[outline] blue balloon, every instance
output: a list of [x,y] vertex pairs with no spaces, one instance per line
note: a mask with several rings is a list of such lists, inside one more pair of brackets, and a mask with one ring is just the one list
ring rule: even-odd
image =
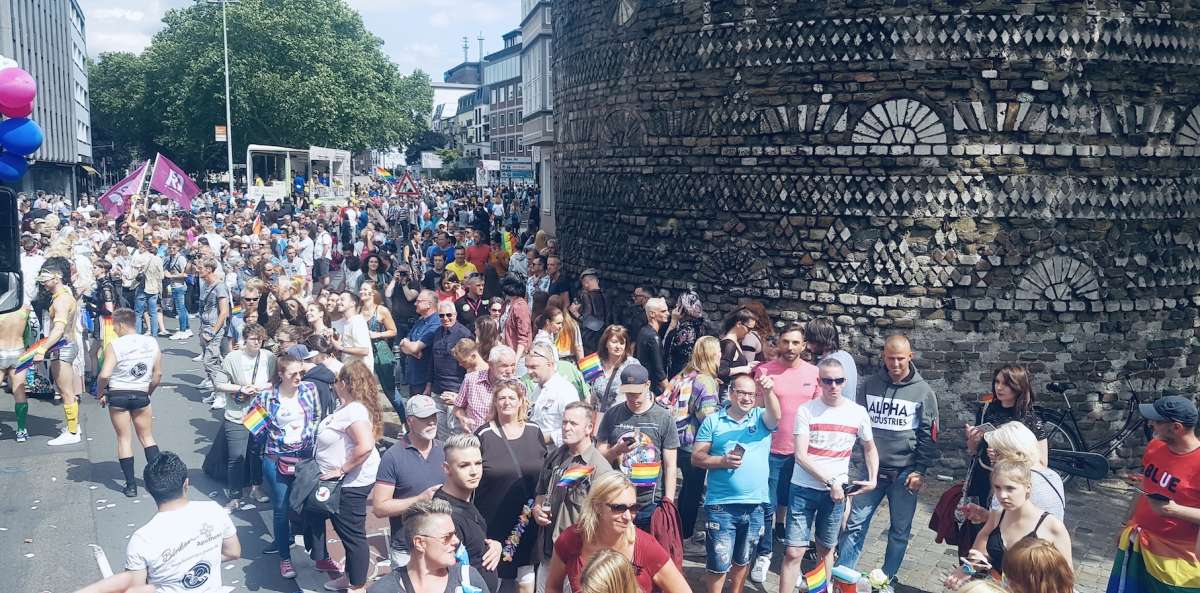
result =
[[0,153],[0,181],[9,182],[16,182],[25,174],[28,164],[24,157],[10,153]]
[[0,146],[9,152],[24,156],[30,155],[40,147],[44,140],[44,135],[37,123],[27,118],[10,118],[0,123]]

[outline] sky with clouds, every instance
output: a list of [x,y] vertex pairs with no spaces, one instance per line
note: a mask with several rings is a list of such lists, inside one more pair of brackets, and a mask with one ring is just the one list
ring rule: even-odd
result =
[[[462,36],[470,37],[470,59],[478,58],[478,34],[483,33],[485,54],[502,48],[501,34],[518,27],[520,20],[520,0],[346,0],[362,15],[366,28],[385,41],[383,49],[404,73],[420,68],[440,82],[444,71],[462,62]],[[105,51],[124,51],[139,52],[149,44],[152,37],[162,26],[161,17],[169,9],[190,5],[194,0],[80,0],[87,17],[88,51],[94,57]]]

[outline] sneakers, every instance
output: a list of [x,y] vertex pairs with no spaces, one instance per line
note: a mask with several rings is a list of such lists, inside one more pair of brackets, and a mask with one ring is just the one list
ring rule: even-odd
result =
[[16,432],[16,442],[21,443],[27,442],[28,438],[29,438],[29,434],[27,429],[21,429]]
[[280,573],[283,578],[295,578],[297,574],[291,561],[289,560],[282,560],[280,563]]
[[191,359],[194,362],[202,362],[203,358],[203,354],[201,353]]
[[164,328],[157,333],[158,337],[173,337],[173,334]]
[[74,433],[72,433],[65,429],[63,429],[62,433],[57,437],[51,440],[47,444],[50,446],[56,446],[77,444],[81,442],[81,431]]
[[138,492],[135,482],[127,482],[125,486],[122,491],[123,495],[129,498],[137,498]]
[[195,334],[190,330],[184,330],[177,332],[170,337],[171,340],[185,340],[191,338]]
[[771,560],[771,555],[766,555],[762,556],[758,556],[750,573],[750,580],[755,583],[761,583],[765,582],[770,566]]
[[224,409],[226,406],[226,397],[222,394],[217,394],[213,400],[210,405],[210,409]]
[[209,389],[213,389],[214,385],[211,379],[207,379],[203,380],[199,386],[199,389],[204,390]]
[[[343,569],[341,565],[332,559],[323,559],[315,562],[315,566],[318,571],[324,572],[339,573],[343,572]],[[346,586],[341,588],[347,588]]]
[[350,585],[347,575],[342,575],[341,577],[324,583],[325,590],[330,591],[348,590]]

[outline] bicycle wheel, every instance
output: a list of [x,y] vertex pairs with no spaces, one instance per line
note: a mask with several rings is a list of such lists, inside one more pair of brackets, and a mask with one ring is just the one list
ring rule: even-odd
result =
[[[1048,441],[1048,447],[1051,451],[1058,450],[1076,452],[1082,450],[1082,441],[1072,428],[1064,422],[1060,414],[1048,411],[1043,411],[1039,413],[1042,418]],[[1065,485],[1069,484],[1076,476],[1055,465],[1052,460],[1051,467],[1060,477]]]

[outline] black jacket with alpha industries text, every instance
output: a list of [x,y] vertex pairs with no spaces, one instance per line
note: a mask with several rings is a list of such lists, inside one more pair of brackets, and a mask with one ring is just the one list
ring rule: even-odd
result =
[[871,420],[874,441],[878,450],[880,467],[902,469],[910,467],[919,472],[924,472],[937,458],[935,447],[937,435],[938,409],[936,395],[910,362],[910,373],[907,378],[899,383],[893,383],[885,368],[869,377],[859,389],[858,403],[866,408]]

